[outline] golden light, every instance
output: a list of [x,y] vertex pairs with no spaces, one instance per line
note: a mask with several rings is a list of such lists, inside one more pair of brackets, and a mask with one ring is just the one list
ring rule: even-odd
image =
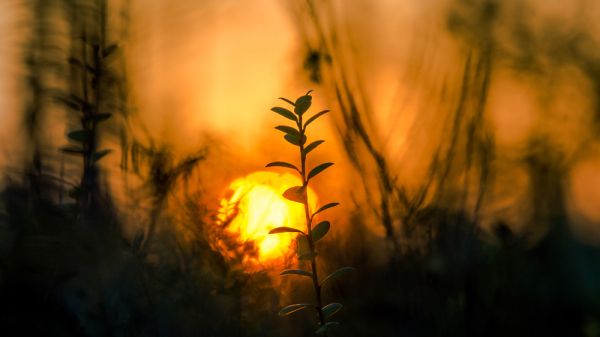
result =
[[[291,227],[306,231],[306,223],[303,205],[286,199],[281,195],[290,187],[301,185],[300,178],[289,173],[264,172],[260,171],[235,180],[229,186],[225,197],[221,201],[218,222],[226,226],[226,230],[239,236],[241,243],[252,242],[258,250],[258,262],[267,262],[280,258],[289,253],[295,236],[291,234],[268,234],[269,230],[282,226]],[[310,211],[314,210],[317,202],[316,194],[309,188],[308,193]]]

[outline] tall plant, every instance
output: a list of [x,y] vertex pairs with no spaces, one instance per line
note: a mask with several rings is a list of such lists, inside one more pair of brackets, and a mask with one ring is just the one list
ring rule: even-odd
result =
[[300,97],[294,102],[285,98],[279,98],[293,107],[293,112],[283,107],[273,107],[271,110],[289,120],[294,122],[295,126],[280,125],[275,128],[284,133],[284,139],[298,150],[300,167],[290,163],[281,161],[273,162],[266,165],[268,167],[282,167],[295,170],[299,175],[302,181],[302,185],[289,188],[282,194],[285,198],[303,205],[306,219],[306,231],[288,227],[278,227],[271,230],[268,234],[291,233],[298,233],[297,241],[297,256],[300,261],[309,261],[311,270],[295,269],[282,270],[281,275],[295,275],[308,278],[312,281],[315,297],[315,303],[301,303],[288,305],[279,311],[279,316],[286,316],[307,308],[314,308],[317,312],[319,328],[315,331],[319,334],[326,334],[328,330],[339,325],[337,321],[331,321],[330,317],[342,308],[342,304],[334,302],[323,306],[322,293],[323,284],[355,269],[351,267],[344,267],[337,270],[320,280],[318,276],[317,260],[318,252],[315,245],[330,231],[330,222],[323,220],[314,225],[317,214],[340,204],[336,202],[327,203],[313,212],[309,207],[307,192],[311,180],[326,169],[334,164],[330,162],[321,163],[308,171],[307,164],[307,155],[325,141],[323,140],[315,140],[307,145],[306,131],[308,126],[330,110],[325,110],[318,112],[308,119],[306,114],[312,103],[311,91]]

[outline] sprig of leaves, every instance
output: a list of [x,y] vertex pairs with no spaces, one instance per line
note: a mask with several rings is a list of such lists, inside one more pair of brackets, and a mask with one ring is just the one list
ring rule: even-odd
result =
[[296,170],[302,179],[302,185],[290,187],[283,193],[283,197],[291,201],[299,203],[304,206],[306,218],[306,232],[290,227],[280,227],[270,230],[268,234],[289,233],[297,233],[297,247],[296,251],[298,259],[310,262],[311,271],[299,269],[289,269],[282,271],[280,275],[298,276],[311,279],[315,293],[316,304],[309,304],[305,303],[288,305],[279,311],[279,316],[286,316],[313,306],[317,312],[319,320],[319,327],[315,333],[324,335],[330,330],[339,326],[339,322],[329,320],[329,318],[344,307],[339,303],[331,303],[324,306],[321,300],[321,286],[331,280],[355,270],[351,267],[343,267],[333,272],[320,281],[317,274],[317,257],[316,244],[328,234],[331,228],[331,222],[324,220],[313,226],[313,221],[318,214],[328,209],[338,206],[337,202],[326,203],[311,214],[309,210],[307,194],[309,182],[334,164],[330,162],[321,163],[308,170],[306,161],[309,154],[325,141],[317,140],[305,145],[307,141],[306,131],[308,126],[330,111],[328,110],[321,111],[304,120],[312,103],[311,91],[293,101],[282,97],[279,98],[293,107],[293,111],[283,107],[272,107],[272,111],[290,121],[294,122],[294,126],[284,125],[279,125],[274,128],[284,133],[284,139],[297,148],[299,154],[300,166],[282,161],[271,162],[265,167],[281,167]]

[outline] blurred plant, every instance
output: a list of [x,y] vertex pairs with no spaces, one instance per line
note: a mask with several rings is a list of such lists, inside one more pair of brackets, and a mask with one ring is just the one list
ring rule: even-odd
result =
[[[289,6],[297,17],[299,33],[303,37],[306,52],[304,70],[313,82],[323,86],[337,102],[341,118],[337,129],[350,164],[362,178],[365,202],[370,205],[392,248],[391,257],[396,257],[407,250],[418,249],[421,241],[414,238],[422,232],[432,233],[417,221],[418,214],[440,205],[469,213],[476,222],[480,217],[488,189],[493,182],[494,168],[492,164],[496,156],[495,137],[485,114],[496,49],[493,35],[499,5],[498,1],[451,1],[456,8],[448,21],[449,29],[457,34],[469,35],[461,76],[455,84],[457,98],[449,105],[444,105],[436,118],[448,118],[448,124],[435,137],[431,134],[423,145],[407,147],[407,154],[414,163],[417,157],[428,166],[425,178],[414,187],[399,175],[399,161],[386,150],[388,139],[376,124],[376,116],[381,112],[376,98],[370,96],[361,67],[360,58],[352,46],[358,42],[353,35],[340,33],[346,29],[336,17],[339,13],[332,2],[309,0]],[[422,126],[416,123],[409,137],[412,144],[419,144],[417,132],[421,132]],[[430,150],[424,151],[425,144],[435,144]],[[394,107],[396,113],[406,113],[400,108]],[[394,125],[388,125],[390,132],[394,132]],[[353,29],[363,24],[357,21]],[[415,78],[421,78],[422,74],[415,73]],[[427,234],[427,241],[431,241],[432,235]]]
[[102,139],[109,133],[109,126],[100,128],[100,122],[112,120],[118,115],[124,115],[123,107],[124,71],[119,68],[118,61],[124,57],[118,43],[109,41],[109,12],[107,0],[91,0],[87,2],[70,1],[65,2],[65,9],[70,16],[69,27],[71,33],[70,54],[68,59],[69,67],[66,91],[57,90],[56,99],[63,104],[72,112],[78,125],[76,128],[71,128],[67,134],[69,145],[63,147],[62,152],[81,158],[83,165],[81,183],[69,194],[79,202],[83,210],[89,211],[97,207],[100,196],[100,174],[99,161],[113,150],[101,148]]
[[280,167],[289,168],[297,171],[302,180],[302,186],[294,186],[285,191],[283,195],[286,199],[303,204],[306,218],[306,232],[290,227],[278,227],[271,230],[268,234],[289,233],[298,233],[297,241],[297,255],[299,260],[310,261],[310,271],[299,269],[289,269],[282,271],[279,275],[296,275],[311,278],[315,294],[316,304],[304,303],[288,305],[279,311],[279,316],[283,317],[307,308],[315,308],[317,312],[319,325],[317,334],[324,334],[332,328],[339,326],[339,322],[327,320],[343,307],[341,303],[331,303],[323,306],[321,289],[323,284],[341,275],[354,270],[351,266],[338,269],[321,280],[318,279],[317,264],[317,256],[316,243],[325,237],[330,228],[330,221],[322,221],[313,226],[316,215],[328,209],[340,205],[336,202],[328,203],[311,213],[308,203],[307,191],[310,180],[334,164],[330,162],[322,163],[308,171],[306,161],[308,154],[325,141],[317,140],[306,145],[307,140],[306,133],[307,127],[317,119],[330,111],[328,110],[320,111],[304,121],[305,115],[312,102],[311,90],[293,102],[285,98],[279,98],[294,107],[294,112],[282,107],[274,107],[270,110],[296,123],[294,127],[280,125],[275,128],[283,132],[285,140],[299,149],[300,161],[300,167],[287,162],[278,161],[267,164],[266,167]]
[[178,184],[182,181],[186,183],[194,170],[207,155],[206,149],[187,155],[180,159],[176,158],[171,150],[165,145],[156,145],[151,139],[148,145],[144,145],[138,142],[134,142],[129,151],[133,170],[138,176],[144,180],[144,188],[148,193],[152,201],[152,210],[150,214],[150,220],[146,234],[141,232],[136,235],[134,249],[138,253],[143,254],[147,253],[148,245],[152,240],[156,233],[159,217],[162,211],[167,208],[167,203],[169,195],[174,191]]

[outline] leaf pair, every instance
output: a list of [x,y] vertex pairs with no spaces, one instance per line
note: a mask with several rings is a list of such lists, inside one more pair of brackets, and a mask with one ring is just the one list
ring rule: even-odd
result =
[[[295,304],[289,305],[281,309],[278,314],[281,317],[287,316],[294,313],[298,312],[303,309],[308,308],[314,307],[314,305],[305,303]],[[325,306],[322,310],[325,316],[328,317],[334,314],[342,308],[342,305],[339,303],[330,303],[329,305]],[[326,323],[316,330],[316,333],[320,335],[325,333],[335,328],[339,327],[340,323],[335,321],[331,321]]]
[[[301,236],[298,237],[298,251],[299,255],[309,251],[309,247],[308,242],[306,238],[306,234],[299,230],[293,228],[287,227],[279,227],[270,231],[269,234],[273,234],[287,232],[297,232],[303,234],[303,237]],[[322,221],[314,227],[311,231],[311,236],[313,243],[315,243],[322,239],[329,231],[330,227],[330,221]]]
[[[280,97],[278,98],[288,103],[294,107],[294,110],[295,114],[299,116],[305,113],[311,105],[312,101],[312,96],[310,96],[311,91],[313,90],[309,90],[305,95],[301,96],[294,102],[286,98]],[[285,116],[283,117],[290,118],[286,116]]]
[[[299,259],[310,259],[314,256],[306,257],[302,257],[300,253],[301,250],[304,254],[311,253],[306,235],[303,231],[295,228],[282,226],[284,227],[278,227],[273,229],[269,231],[269,234],[292,233],[296,233],[300,234],[297,238],[298,251]],[[295,274],[307,276],[307,273],[312,277],[312,274],[300,270],[284,270],[281,275]]]
[[292,144],[296,146],[304,145],[306,141],[306,136],[302,134],[296,129],[292,127],[283,125],[278,126],[274,128],[285,133],[284,138],[287,141]]
[[[311,105],[312,101],[312,96],[310,96],[310,90],[306,95],[299,97],[294,104],[294,111],[298,116],[302,116],[303,114],[307,112]],[[321,116],[329,112],[329,110],[323,110],[314,115],[307,120],[302,127],[303,130],[306,130],[307,126],[313,122]]]
[[[296,124],[300,123],[296,115],[302,115],[306,110],[302,111],[302,113],[298,114],[298,108],[295,108],[295,114],[289,110],[285,108],[276,106],[270,109],[274,112],[284,117],[285,118],[295,122]],[[314,115],[307,120],[302,127],[303,130],[306,130],[307,127],[316,120],[323,115],[329,112],[331,110],[323,110]],[[300,100],[302,98],[302,97],[298,99]],[[308,105],[310,106],[310,102]],[[307,96],[310,97],[312,96]]]
[[[287,227],[279,227],[270,231],[269,234],[272,234],[288,232],[299,232],[300,234],[297,239],[297,250],[299,257],[304,256],[310,253],[309,243],[304,233],[293,228]],[[354,272],[356,269],[352,267],[341,267],[324,278],[320,283],[321,286],[341,276],[351,272]],[[280,275],[300,275],[312,278],[312,273],[303,270],[293,269],[288,269],[281,272]],[[324,227],[322,234],[315,234],[315,231],[312,232],[313,240],[317,241],[325,235],[329,229],[329,222],[322,222],[327,223],[326,228]],[[318,236],[317,240],[315,240],[315,236]]]
[[[289,110],[285,108],[276,106],[277,107],[272,107],[271,110],[272,111],[282,116],[287,119],[291,120],[297,124],[299,123],[298,117],[294,113]],[[302,127],[303,130],[306,130],[308,126],[321,116],[329,112],[331,110],[323,110],[314,115],[307,120]]]
[[301,96],[294,102],[288,99],[281,97],[278,98],[288,103],[294,107],[294,114],[289,110],[285,108],[279,107],[273,107],[271,110],[277,113],[286,118],[296,122],[297,124],[299,120],[295,115],[299,116],[303,115],[309,108],[312,102],[312,96],[309,95],[312,90],[305,95]]
[[[269,234],[294,233],[298,233],[297,242],[297,255],[300,260],[309,260],[315,257],[317,253],[311,251],[307,236],[304,232],[295,228],[289,227],[278,227],[269,231]],[[316,226],[311,232],[312,239],[314,243],[315,243],[324,237],[328,232],[330,228],[330,223],[327,221],[323,221]]]
[[[304,148],[302,152],[302,157],[304,158],[313,150],[318,146],[325,142],[322,140],[318,140],[311,143]],[[295,170],[299,173],[301,172],[300,171],[297,166],[294,165],[290,163],[279,161],[275,162],[273,162],[266,165],[266,167],[274,167],[276,166],[290,168]]]
[[310,96],[310,90],[306,95],[300,96],[296,101],[294,105],[294,111],[297,115],[301,116],[302,115],[310,108],[312,101],[312,96]]

